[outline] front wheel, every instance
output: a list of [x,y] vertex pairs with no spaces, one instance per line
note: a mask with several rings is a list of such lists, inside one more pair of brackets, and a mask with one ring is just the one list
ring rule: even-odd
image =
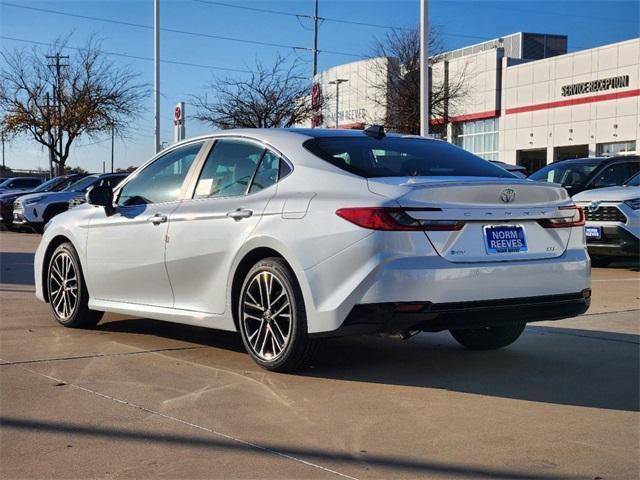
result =
[[103,316],[103,312],[88,309],[89,296],[86,287],[79,260],[75,249],[71,243],[65,242],[58,246],[51,257],[47,269],[47,284],[50,307],[57,321],[63,326],[79,328],[95,326]]
[[450,333],[459,343],[467,348],[475,350],[489,350],[498,349],[509,345],[517,340],[525,329],[526,322],[515,322],[512,324],[506,325],[464,329],[451,329]]
[[288,372],[300,369],[311,361],[317,349],[317,341],[309,338],[303,297],[293,274],[282,258],[273,257],[259,261],[246,275],[241,291],[237,308],[239,325],[244,346],[255,362],[267,370],[282,372]]

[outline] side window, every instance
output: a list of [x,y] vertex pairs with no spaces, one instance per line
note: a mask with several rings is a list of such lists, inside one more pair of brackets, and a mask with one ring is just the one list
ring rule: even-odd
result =
[[194,198],[242,196],[246,193],[257,166],[264,153],[264,148],[254,143],[238,139],[222,139],[217,140],[207,158],[196,187]]
[[40,184],[39,180],[33,179],[19,179],[14,183],[16,183],[15,187],[21,188],[25,188],[34,187]]
[[592,184],[594,188],[621,185],[633,174],[631,163],[625,163],[623,162],[610,165],[598,173]]
[[154,161],[123,187],[119,194],[118,204],[123,206],[177,201],[180,197],[181,188],[187,174],[203,143],[198,143],[186,146],[170,152]]
[[279,174],[278,180],[279,179],[281,179],[287,176],[292,170],[291,166],[288,163],[281,159],[280,161]]
[[249,193],[255,193],[276,183],[278,179],[278,175],[280,162],[280,158],[271,151],[267,150],[262,159],[252,183]]
[[112,189],[116,187],[125,177],[121,176],[112,176],[103,179],[100,184],[103,186],[108,186],[112,188]]

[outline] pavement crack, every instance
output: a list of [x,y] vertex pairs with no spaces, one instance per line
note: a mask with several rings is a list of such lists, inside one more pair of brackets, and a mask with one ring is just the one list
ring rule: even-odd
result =
[[[279,457],[292,461],[344,478],[351,480],[360,480],[357,478],[349,475],[303,459],[275,449],[241,439],[195,423],[170,415],[161,412],[141,405],[81,386],[25,367],[18,363],[7,362],[0,358],[0,365],[11,365],[35,375],[45,378],[54,382],[58,385],[62,384],[93,395],[97,397],[111,401],[118,404],[140,410],[151,415],[155,415],[173,422],[177,423],[209,433],[220,438],[278,456]],[[205,347],[191,347],[194,348],[207,348]]]
[[183,347],[167,348],[115,353],[94,353],[90,354],[65,357],[61,357],[41,359],[10,361],[0,361],[0,365],[12,365],[31,364],[73,360],[82,359],[113,357],[123,356],[138,355],[153,353],[159,353],[179,351],[184,351],[209,348],[208,346],[193,346],[191,347]]

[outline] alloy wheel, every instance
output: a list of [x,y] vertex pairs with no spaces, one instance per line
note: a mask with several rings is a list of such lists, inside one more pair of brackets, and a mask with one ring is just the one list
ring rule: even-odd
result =
[[67,252],[61,251],[52,259],[49,270],[49,295],[51,304],[57,316],[63,321],[67,320],[72,316],[78,305],[78,273],[71,257]]
[[271,362],[281,356],[286,349],[291,339],[292,323],[292,316],[290,296],[282,281],[274,273],[267,271],[260,271],[255,274],[249,282],[241,300],[241,317],[248,346],[257,357],[263,360]]

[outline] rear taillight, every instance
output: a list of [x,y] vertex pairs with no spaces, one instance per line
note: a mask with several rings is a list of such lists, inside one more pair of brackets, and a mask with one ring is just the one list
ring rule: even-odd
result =
[[391,208],[376,207],[374,208],[365,207],[361,208],[345,208],[337,210],[336,214],[342,218],[360,227],[375,230],[400,231],[455,231],[459,230],[464,226],[464,222],[456,220],[424,220],[416,219],[408,215],[406,211],[442,211],[438,208],[427,208],[413,209]]
[[562,213],[566,212],[567,216],[539,220],[539,224],[546,228],[562,228],[584,226],[585,224],[585,218],[584,211],[582,208],[575,206],[564,206],[558,208]]

